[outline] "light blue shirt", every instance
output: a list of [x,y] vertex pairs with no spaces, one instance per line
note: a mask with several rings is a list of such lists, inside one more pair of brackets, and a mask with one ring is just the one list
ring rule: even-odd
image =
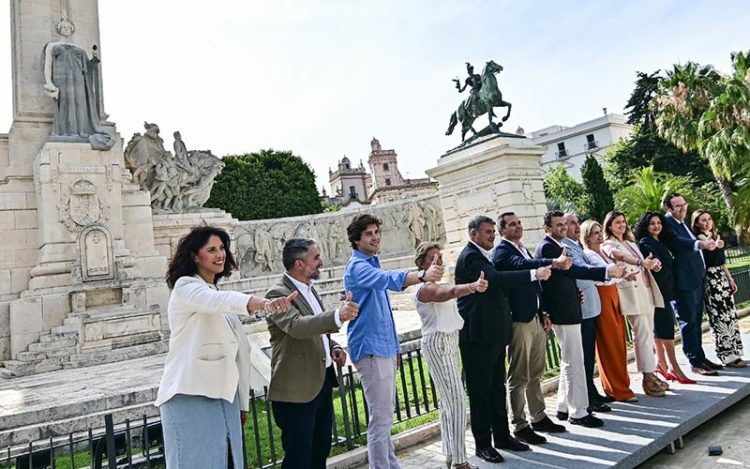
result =
[[[590,280],[576,279],[576,285],[584,293],[584,299],[581,305],[582,319],[590,319],[598,316],[601,312],[601,304],[600,299],[596,285],[597,282]],[[592,267],[587,258],[582,247],[573,240],[566,238],[562,244],[567,249],[567,253],[571,256],[575,265],[587,267]]]
[[371,256],[354,249],[345,269],[344,276],[344,290],[352,293],[354,302],[358,303],[360,307],[358,317],[348,323],[347,332],[349,353],[353,364],[368,355],[384,357],[393,357],[401,351],[387,290],[398,291],[403,290],[408,272],[404,271],[385,271],[381,269],[379,259],[375,256]]

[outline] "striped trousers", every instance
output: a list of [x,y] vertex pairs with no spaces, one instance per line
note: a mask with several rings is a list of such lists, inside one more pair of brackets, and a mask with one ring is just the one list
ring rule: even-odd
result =
[[429,368],[429,372],[437,388],[440,397],[439,406],[443,453],[452,459],[453,464],[461,464],[467,462],[467,458],[465,446],[465,433],[467,424],[465,395],[459,367],[459,349],[458,345],[459,333],[456,331],[451,333],[433,332],[422,337],[422,351]]

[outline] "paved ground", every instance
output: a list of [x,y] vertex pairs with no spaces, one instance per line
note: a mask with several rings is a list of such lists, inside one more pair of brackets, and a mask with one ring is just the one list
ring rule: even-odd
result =
[[[639,377],[631,365],[631,386],[641,400],[635,404],[613,403],[614,412],[597,414],[606,421],[602,429],[586,429],[567,425],[569,432],[548,438],[548,443],[525,453],[504,453],[507,467],[566,467],[570,468],[630,467],[643,463],[643,467],[693,468],[712,467],[750,467],[750,397],[745,398],[718,416],[699,426],[697,415],[702,411],[711,414],[721,402],[730,401],[741,393],[750,394],[750,368],[726,371],[718,377],[704,378],[696,385],[673,384],[668,396],[661,398],[651,398],[642,394]],[[445,467],[440,440],[436,438],[400,452],[398,456],[403,469],[416,469]],[[685,448],[673,455],[661,454],[645,462],[646,456],[637,457],[639,453],[653,454],[666,446],[671,439],[664,435],[678,436],[697,426],[698,428],[684,437]],[[746,318],[742,323],[746,354],[750,356],[750,318]],[[706,456],[708,444],[722,444],[725,454],[719,458]],[[474,442],[470,432],[466,431],[467,454],[474,455]],[[485,463],[472,455],[469,461],[481,468],[501,467]],[[547,396],[548,413],[555,409],[556,402],[553,396]],[[712,348],[712,342],[708,334],[704,339],[704,347],[707,352]]]

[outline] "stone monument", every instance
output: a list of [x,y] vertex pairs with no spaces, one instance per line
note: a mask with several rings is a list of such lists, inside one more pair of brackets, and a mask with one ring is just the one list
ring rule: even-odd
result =
[[[461,248],[468,239],[467,225],[470,218],[481,214],[497,219],[500,214],[507,211],[513,211],[522,219],[525,227],[525,242],[532,245],[540,241],[543,235],[542,226],[546,207],[543,186],[543,173],[539,161],[546,148],[535,145],[522,135],[500,132],[499,128],[502,124],[493,122],[493,107],[508,107],[502,122],[510,116],[511,104],[503,100],[494,75],[504,69],[493,61],[488,61],[481,75],[473,74],[473,67],[467,63],[468,77],[463,87],[458,79],[454,80],[459,92],[471,86],[470,95],[451,116],[451,124],[446,134],[450,135],[458,122],[462,122],[462,144],[439,157],[437,166],[427,171],[428,175],[438,181],[440,189],[439,193],[448,247],[454,251]],[[478,132],[472,126],[475,119],[484,114],[488,114],[489,125]],[[469,139],[464,138],[469,129],[475,134]]]
[[122,140],[104,112],[99,49],[98,11],[97,0],[38,0],[33,1],[11,0],[13,71],[13,124],[9,134],[0,137],[0,238],[4,240],[0,260],[0,357],[3,361],[0,376],[8,377],[119,360],[164,351],[163,334],[168,293],[163,277],[167,260],[155,249],[150,195],[133,182],[123,158]]

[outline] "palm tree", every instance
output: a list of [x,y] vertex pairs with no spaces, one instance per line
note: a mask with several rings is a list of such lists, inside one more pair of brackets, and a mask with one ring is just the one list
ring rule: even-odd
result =
[[615,207],[626,214],[628,220],[635,220],[648,211],[661,211],[663,198],[668,194],[675,192],[681,193],[689,198],[695,183],[693,179],[683,176],[675,176],[665,173],[655,172],[652,165],[632,172],[628,184],[615,194]]
[[707,159],[728,210],[734,214],[735,196],[732,183],[747,169],[745,163],[750,157],[750,76],[748,70],[750,63],[750,53],[732,53],[733,73],[730,77],[722,75],[711,66],[701,66],[692,62],[682,65],[675,65],[660,83],[658,97],[651,102],[655,115],[655,122],[659,135],[685,152],[697,151],[699,155]]

